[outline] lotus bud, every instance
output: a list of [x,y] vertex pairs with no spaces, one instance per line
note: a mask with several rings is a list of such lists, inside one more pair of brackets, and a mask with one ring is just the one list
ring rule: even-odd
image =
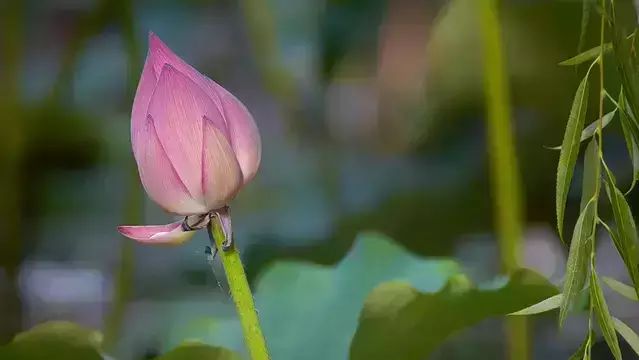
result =
[[194,231],[207,225],[210,216],[228,217],[228,228],[224,229],[230,237],[230,217],[227,206],[240,190],[255,177],[261,158],[261,141],[257,127],[250,113],[240,101],[222,87],[193,68],[171,51],[154,33],[149,34],[149,49],[133,104],[131,118],[131,142],[141,181],[149,197],[166,211],[186,217],[183,222],[154,226],[119,226],[121,235],[146,243],[182,243],[192,236]]

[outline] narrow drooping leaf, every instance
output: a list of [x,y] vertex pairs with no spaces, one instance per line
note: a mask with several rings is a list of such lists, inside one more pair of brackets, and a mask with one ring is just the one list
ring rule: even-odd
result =
[[[600,119],[597,119],[584,128],[581,134],[580,141],[581,142],[585,141],[589,139],[594,135],[598,128],[600,124]],[[613,119],[618,109],[614,109],[614,110],[606,114],[602,117],[603,121],[602,124],[602,128],[605,128]],[[559,146],[553,147],[548,147],[549,149],[554,150],[559,150],[563,147]]]
[[568,359],[571,360],[581,360],[590,359],[590,349],[595,335],[593,331],[590,331],[582,343],[572,356]]
[[581,212],[590,200],[596,195],[598,184],[600,180],[601,167],[600,165],[597,141],[592,138],[586,149],[584,156],[584,167],[582,183],[582,194],[580,208]]
[[[564,66],[569,66],[578,65],[597,58],[600,54],[601,45],[596,47],[592,48],[581,53],[573,57],[563,61],[558,64]],[[611,43],[604,43],[604,53],[609,53],[613,48]]]
[[571,307],[585,283],[588,269],[588,257],[592,243],[595,216],[597,203],[595,199],[591,199],[582,211],[577,221],[574,229],[569,252],[563,289],[563,297],[560,305],[559,322],[559,327],[563,326],[563,324]]
[[639,106],[637,96],[639,96],[639,62],[636,53],[637,40],[634,32],[626,37],[618,26],[616,21],[615,8],[614,3],[610,9],[608,19],[609,25],[612,31],[612,41],[614,56],[626,98],[628,100],[627,104],[631,110],[632,114],[639,115]]
[[636,226],[631,210],[623,194],[615,185],[614,177],[608,167],[604,166],[605,173],[607,178],[606,185],[607,194],[612,208],[616,226],[611,235],[613,242],[623,261],[628,271],[634,287],[637,294],[639,294],[639,266],[637,250],[637,242],[638,242]]
[[620,123],[621,123],[625,141],[632,164],[633,170],[633,179],[630,188],[627,192],[632,190],[639,179],[639,148],[637,145],[639,142],[639,129],[634,121],[631,119],[630,110],[627,105],[623,91],[620,91],[619,99],[617,106],[620,110]]
[[631,300],[635,301],[639,301],[637,294],[634,287],[625,284],[613,278],[607,277],[601,277],[606,284],[606,285],[619,294]]
[[563,224],[565,207],[568,193],[579,151],[580,135],[583,129],[587,106],[588,88],[588,80],[589,74],[588,72],[581,82],[576,93],[568,120],[560,154],[557,173],[556,198],[556,208],[558,233],[563,242]]
[[558,294],[543,300],[535,304],[515,312],[508,314],[511,315],[530,315],[537,314],[553,310],[559,307],[561,303],[563,295],[562,294]]
[[639,335],[632,329],[626,324],[619,319],[613,317],[614,326],[617,331],[626,341],[634,351],[639,356]]
[[612,317],[609,312],[599,281],[595,267],[594,255],[591,256],[590,283],[590,293],[593,309],[603,334],[604,338],[616,360],[621,360],[622,357],[614,324]]
[[579,53],[581,52],[585,43],[587,32],[587,30],[590,18],[591,10],[593,6],[593,0],[583,0],[582,3],[582,13],[580,31],[578,46],[577,51]]

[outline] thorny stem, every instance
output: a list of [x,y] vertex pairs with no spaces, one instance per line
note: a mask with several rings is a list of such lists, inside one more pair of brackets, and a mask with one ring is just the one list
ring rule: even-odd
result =
[[[232,298],[235,303],[245,338],[245,342],[252,360],[269,360],[266,344],[259,322],[252,295],[239,254],[235,246],[231,246],[228,250],[218,251],[227,277]],[[219,218],[213,215],[207,227],[207,230],[212,246],[218,249],[224,249],[225,237]]]

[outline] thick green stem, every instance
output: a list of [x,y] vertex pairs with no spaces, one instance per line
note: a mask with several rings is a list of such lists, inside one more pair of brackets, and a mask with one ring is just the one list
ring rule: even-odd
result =
[[[482,0],[478,2],[483,44],[484,74],[484,84],[486,96],[487,123],[492,185],[494,201],[494,216],[499,242],[503,271],[511,273],[519,266],[521,253],[522,223],[522,210],[519,173],[516,158],[511,120],[510,99],[505,70],[501,33],[496,0]],[[507,320],[509,340],[509,358],[525,360],[529,358],[529,345],[526,318],[518,317]]]
[[[233,245],[230,249],[219,251],[220,256],[227,278],[232,298],[235,303],[245,338],[245,342],[252,360],[268,360],[269,358],[265,340],[260,326],[252,295],[241,260],[239,253]],[[218,218],[214,216],[211,220],[207,228],[212,245],[219,249],[223,249],[223,244],[225,241],[225,235]]]

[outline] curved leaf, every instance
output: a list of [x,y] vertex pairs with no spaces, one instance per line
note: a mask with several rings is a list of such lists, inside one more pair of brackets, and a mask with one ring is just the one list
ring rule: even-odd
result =
[[557,226],[560,237],[563,242],[563,224],[565,207],[568,193],[579,151],[580,135],[583,129],[587,106],[589,71],[581,82],[577,90],[567,124],[561,149],[558,165],[556,191],[556,204]]
[[490,317],[505,315],[523,307],[533,304],[557,293],[557,289],[541,276],[529,270],[522,269],[514,273],[508,283],[501,288],[479,289],[466,286],[461,287],[449,284],[437,293],[420,293],[405,282],[396,281],[384,283],[378,286],[367,298],[360,316],[358,328],[351,343],[350,360],[386,360],[390,359],[419,360],[424,359],[451,335],[460,330]]
[[582,211],[575,226],[570,246],[563,289],[563,296],[560,307],[559,320],[559,326],[562,327],[568,312],[586,281],[588,264],[588,257],[592,243],[595,216],[597,203],[595,199],[591,199]]
[[[590,139],[594,135],[598,128],[600,123],[600,119],[597,119],[584,128],[581,133],[580,142],[585,142],[583,141]],[[602,118],[602,128],[604,128],[613,120],[614,116],[617,111],[616,107],[615,109],[605,114]],[[561,150],[562,146],[557,146],[553,147],[547,147],[548,149],[555,150]]]
[[537,314],[553,310],[559,307],[563,298],[563,294],[558,294],[543,300],[535,304],[515,312],[508,314],[511,315],[530,315]]
[[637,243],[638,241],[636,225],[630,208],[626,200],[624,195],[615,185],[614,177],[608,168],[604,165],[604,169],[607,177],[606,188],[609,200],[613,211],[616,227],[611,234],[612,239],[615,246],[625,264],[638,296],[639,294],[639,266],[637,250]]
[[627,325],[619,319],[613,317],[614,326],[617,331],[626,341],[635,352],[639,356],[639,335],[634,331]]
[[575,352],[568,360],[590,360],[590,351],[592,344],[592,339],[594,339],[595,335],[593,331],[590,331],[587,336],[579,347]]
[[[425,258],[414,255],[388,237],[376,232],[365,232],[358,235],[347,256],[333,267],[297,260],[280,260],[269,265],[257,279],[255,286],[255,302],[272,359],[318,360],[335,359],[347,359],[350,341],[358,325],[358,316],[367,297],[376,286],[386,281],[397,280],[405,281],[422,292],[434,292],[443,287],[449,279],[453,278],[457,288],[464,288],[464,279],[460,276],[460,266],[449,258]],[[176,329],[174,340],[166,341],[175,343],[184,338],[198,338],[207,343],[216,344],[240,352],[244,349],[241,327],[234,314],[232,304],[220,304],[230,309],[230,315],[225,315],[206,331],[199,329],[190,330]],[[192,315],[197,318],[212,310],[208,294],[199,309],[188,309]]]
[[[563,61],[558,64],[564,66],[569,66],[578,65],[588,61],[596,59],[600,54],[601,50],[601,46],[597,46],[581,53],[573,57]],[[604,53],[609,53],[612,49],[612,43],[604,43]]]
[[620,109],[620,122],[622,126],[622,130],[630,159],[633,167],[633,179],[630,188],[627,192],[631,191],[636,183],[639,179],[639,148],[637,145],[639,142],[639,129],[636,124],[632,119],[630,115],[630,110],[627,105],[624,94],[622,89],[619,96],[619,100],[616,107]]
[[613,321],[608,309],[598,278],[595,267],[594,254],[591,258],[590,294],[593,308],[597,318],[598,322],[603,334],[604,338],[616,360],[621,360],[622,358],[621,352]]
[[603,276],[605,277],[602,278],[606,285],[616,292],[621,295],[631,300],[639,301],[637,294],[635,290],[632,286],[627,285],[613,278]]

